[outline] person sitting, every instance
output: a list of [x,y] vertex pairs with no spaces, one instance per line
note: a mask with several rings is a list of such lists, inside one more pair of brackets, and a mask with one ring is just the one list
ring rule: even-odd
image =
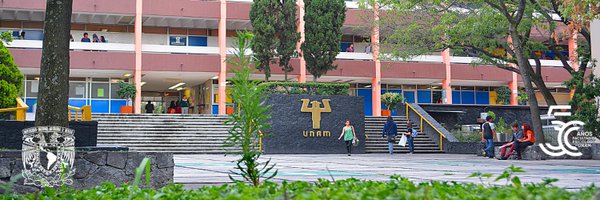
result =
[[148,102],[145,107],[146,113],[153,113],[154,109],[155,109],[154,106],[151,101],[148,101]]
[[534,133],[531,129],[530,125],[523,123],[522,128],[524,134],[524,138],[517,140],[516,147],[517,154],[517,158],[515,159],[519,160],[523,158],[522,157],[521,155],[523,150],[527,147],[533,145],[535,141],[535,137]]
[[[500,147],[500,157],[499,159],[503,160],[507,160],[510,156],[514,150],[517,144],[518,140],[523,138],[523,133],[519,128],[519,126],[517,122],[515,122],[511,124],[511,128],[513,132],[513,135],[511,141],[507,143]],[[506,150],[509,149],[508,151]]]
[[88,42],[88,43],[92,41],[90,39],[87,32],[86,31],[83,35],[83,39],[82,37],[81,42]]

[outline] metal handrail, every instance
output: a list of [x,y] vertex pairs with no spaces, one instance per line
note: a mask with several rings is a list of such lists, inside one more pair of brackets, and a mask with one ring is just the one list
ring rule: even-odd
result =
[[423,130],[423,121],[424,121],[438,133],[440,137],[439,141],[440,141],[439,145],[440,147],[440,151],[443,151],[443,138],[445,138],[447,137],[428,120],[424,117],[413,107],[408,103],[404,103],[406,104],[406,118],[409,119],[409,108],[420,117],[420,125],[421,133]]
[[[85,106],[80,107],[82,108],[72,106],[68,106],[68,117],[69,121],[73,121],[71,120],[78,121],[92,121],[91,106],[87,105]],[[74,112],[74,119],[72,116]]]
[[26,112],[29,108],[30,107],[26,105],[21,98],[17,97],[16,100],[17,104],[16,107],[12,108],[8,108],[0,109],[0,113],[7,112],[11,112],[16,111],[16,116],[15,120],[20,121],[25,121],[26,119]]

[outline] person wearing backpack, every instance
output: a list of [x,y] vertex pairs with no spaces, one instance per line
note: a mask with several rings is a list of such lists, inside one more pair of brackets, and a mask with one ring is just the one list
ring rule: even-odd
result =
[[409,153],[407,154],[413,154],[414,152],[414,138],[417,137],[418,133],[417,130],[412,127],[412,122],[408,121],[407,122],[407,132],[404,133],[404,136],[405,134],[407,138],[407,142],[409,146]]
[[387,137],[388,146],[389,154],[392,155],[393,153],[393,146],[395,142],[395,138],[397,134],[397,125],[396,123],[391,116],[388,116],[386,123],[384,125],[383,131],[383,135],[381,135],[385,138]]
[[492,123],[493,119],[490,115],[486,117],[486,121],[482,126],[482,133],[481,131],[482,136],[482,140],[485,144],[485,148],[486,156],[489,158],[493,158],[495,157],[494,150],[494,142],[493,144],[494,135],[496,135],[495,128],[494,124]]

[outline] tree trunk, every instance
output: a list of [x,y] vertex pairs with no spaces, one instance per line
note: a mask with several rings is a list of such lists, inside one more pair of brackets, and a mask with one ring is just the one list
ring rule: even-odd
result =
[[284,70],[284,79],[287,83],[288,79],[288,72]]
[[540,76],[532,76],[531,78],[532,80],[535,84],[544,98],[546,102],[549,106],[552,105],[557,105],[557,104],[554,97],[545,84],[545,83],[542,77]]
[[313,82],[317,83],[315,82],[317,82],[317,78],[314,74],[313,77]]
[[544,138],[538,103],[535,94],[530,73],[533,72],[528,62],[529,62],[527,58],[523,55],[523,53],[519,36],[515,28],[511,27],[509,32],[513,41],[513,50],[517,59],[517,61],[525,87],[527,93],[529,97],[528,101],[530,110],[531,116],[532,127],[535,134],[535,143],[544,143]]
[[44,37],[40,73],[39,92],[37,104],[36,121],[36,126],[57,126],[68,127],[68,116],[69,75],[70,59],[69,52],[70,32],[71,28],[72,0],[46,0],[46,11],[44,25]]

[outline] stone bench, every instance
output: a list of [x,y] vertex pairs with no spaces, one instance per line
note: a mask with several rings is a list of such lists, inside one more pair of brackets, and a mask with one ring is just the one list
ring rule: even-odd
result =
[[[541,149],[540,147],[536,145],[526,147],[521,153],[522,157],[522,160],[546,160],[547,156]],[[500,146],[495,146],[494,150],[495,156],[496,158],[500,158]],[[516,148],[510,156],[509,155],[509,160],[514,159],[512,160],[516,159],[516,158],[517,152],[516,154],[517,149]],[[508,151],[508,150],[509,149],[505,150]]]

